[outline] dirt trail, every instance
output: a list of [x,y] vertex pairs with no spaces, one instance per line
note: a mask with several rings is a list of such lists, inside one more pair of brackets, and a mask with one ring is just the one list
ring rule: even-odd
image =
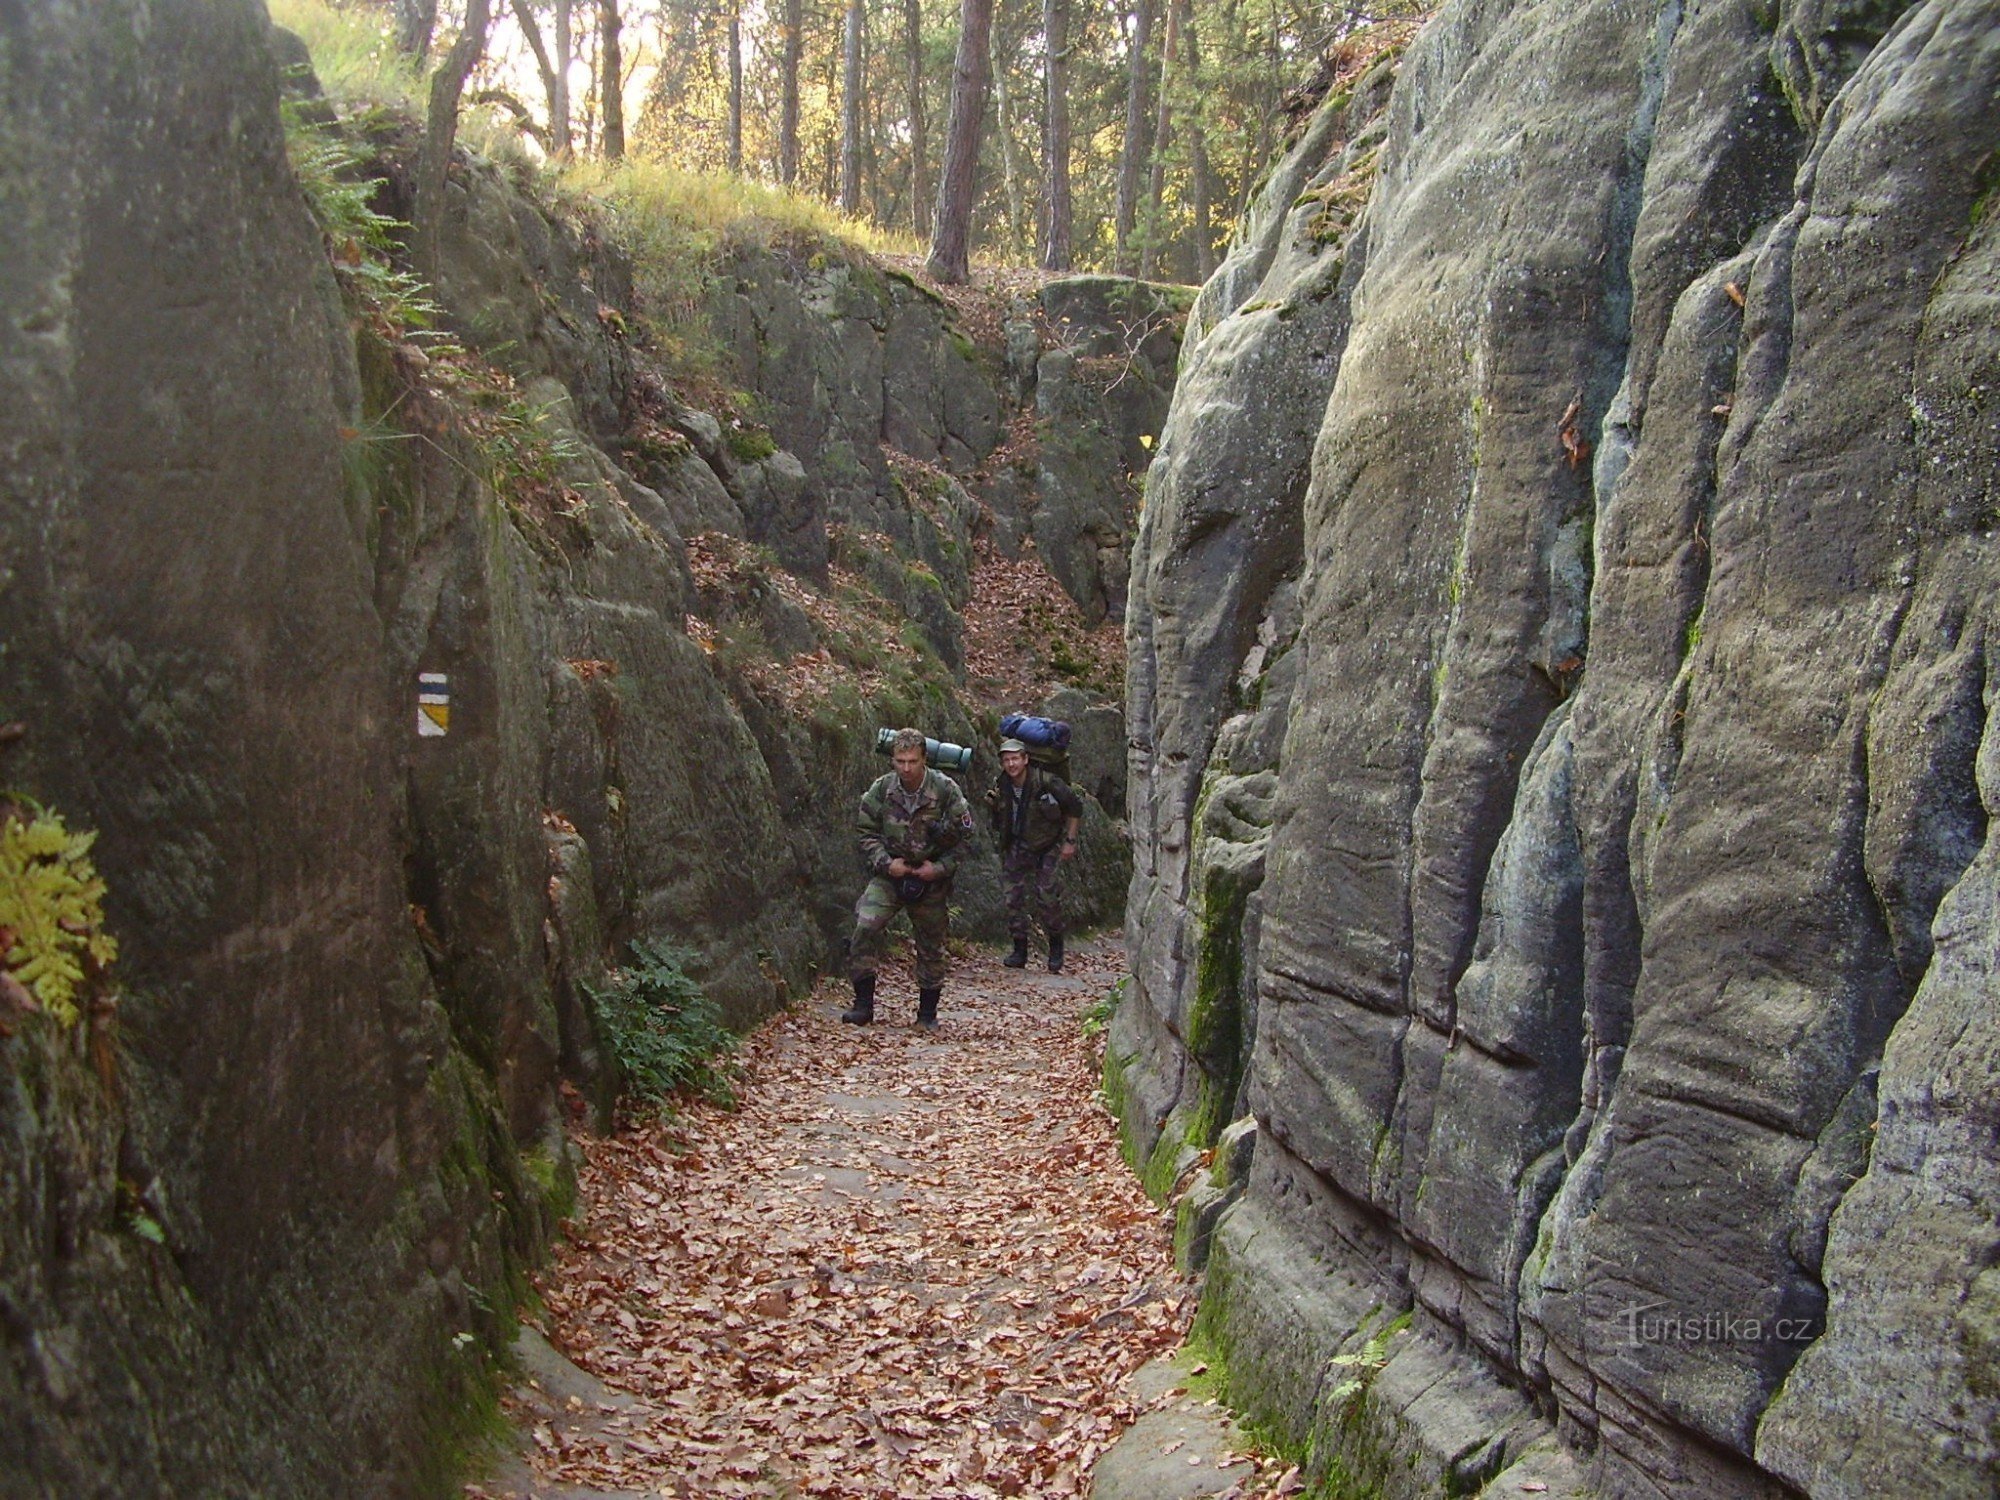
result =
[[845,986],[829,986],[749,1039],[740,1109],[690,1108],[672,1125],[586,1143],[585,1200],[574,1238],[541,1281],[546,1336],[595,1381],[554,1360],[514,1401],[515,1416],[532,1435],[524,1458],[468,1494],[552,1499],[598,1495],[918,1497],[1087,1494],[1090,1465],[1140,1412],[1128,1376],[1182,1339],[1193,1299],[1171,1265],[1170,1226],[1119,1159],[1112,1120],[1094,1098],[1099,1074],[1082,1013],[1123,975],[1115,946],[1082,944],[1064,976],[1007,970],[985,949],[957,962],[935,1035],[913,1027],[914,986],[906,970],[885,969],[877,1025],[861,1030],[837,1022]]

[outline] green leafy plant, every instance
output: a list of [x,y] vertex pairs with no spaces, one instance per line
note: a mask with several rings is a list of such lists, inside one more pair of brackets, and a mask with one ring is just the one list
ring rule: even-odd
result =
[[71,831],[57,813],[18,801],[0,822],[0,959],[12,981],[63,1026],[73,1025],[80,1016],[79,1000],[93,978],[116,959],[116,940],[104,929],[102,903],[106,888],[88,855],[97,833]]
[[763,428],[733,421],[725,433],[725,439],[733,455],[742,463],[755,463],[777,452],[777,445],[771,434]]
[[642,1099],[664,1103],[683,1093],[732,1107],[741,1070],[734,1056],[739,1040],[723,1023],[718,1009],[687,971],[695,956],[689,949],[668,942],[634,942],[632,961],[616,972],[606,988],[591,991],[607,1041],[622,1067],[631,1092]]
[[[566,471],[584,461],[585,449],[546,408],[528,402],[509,373],[472,353],[439,327],[443,314],[424,283],[395,262],[406,225],[372,206],[382,180],[368,173],[369,159],[355,150],[338,124],[302,102],[284,106],[289,156],[305,199],[322,233],[328,258],[356,326],[388,345],[422,345],[421,352],[408,355],[423,365],[425,387],[448,402],[460,431],[471,440],[485,462],[484,478],[506,497],[531,538],[558,547],[547,525],[553,515],[573,519],[582,514],[583,500],[566,482]],[[392,431],[380,417],[366,427],[342,430],[344,451],[357,478],[380,468],[386,442],[413,436]]]
[[551,412],[552,403],[536,406],[515,393],[509,381],[497,398],[488,398],[479,408],[479,419],[471,422],[493,471],[490,477],[496,488],[507,490],[520,485],[561,491],[565,469],[585,461],[586,449]]
[[1332,1357],[1328,1362],[1330,1369],[1341,1369],[1349,1372],[1333,1386],[1326,1398],[1329,1404],[1345,1407],[1365,1392],[1387,1362],[1389,1345],[1396,1335],[1405,1331],[1411,1324],[1411,1315],[1407,1312],[1392,1320],[1365,1342],[1361,1349]]
[[391,257],[406,225],[372,206],[383,179],[368,174],[366,159],[351,146],[338,125],[298,100],[283,105],[288,155],[305,200],[324,237],[327,252],[350,312],[390,340],[432,329],[440,313],[426,286],[411,273],[396,266]]
[[1130,977],[1121,977],[1112,988],[1090,1004],[1082,1013],[1082,1032],[1085,1038],[1093,1038],[1106,1030],[1124,998]]

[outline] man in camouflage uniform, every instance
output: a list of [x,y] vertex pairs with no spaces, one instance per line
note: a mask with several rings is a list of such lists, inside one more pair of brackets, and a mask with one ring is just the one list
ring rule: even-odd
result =
[[1015,946],[1003,963],[1014,968],[1026,967],[1031,930],[1030,907],[1048,935],[1048,968],[1051,973],[1061,973],[1064,957],[1064,926],[1061,907],[1060,875],[1062,863],[1074,856],[1082,809],[1080,799],[1064,779],[1042,767],[1032,765],[1025,743],[1011,738],[1000,742],[1001,773],[986,799],[1001,850],[1009,928]]
[[898,730],[891,747],[894,771],[877,779],[862,797],[856,827],[862,859],[871,877],[856,906],[856,926],[850,946],[854,1003],[841,1020],[857,1025],[873,1021],[876,975],[886,927],[898,911],[907,910],[915,937],[919,990],[918,1025],[934,1030],[944,974],[949,898],[959,848],[972,832],[972,818],[963,793],[947,775],[927,768],[925,737],[915,729]]

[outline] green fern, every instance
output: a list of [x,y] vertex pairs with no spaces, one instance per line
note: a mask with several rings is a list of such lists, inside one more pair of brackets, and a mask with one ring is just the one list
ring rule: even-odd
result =
[[295,177],[325,241],[326,250],[350,312],[392,340],[424,331],[438,349],[456,346],[432,331],[441,314],[426,285],[410,272],[397,268],[393,259],[406,224],[372,207],[384,179],[368,174],[368,160],[351,146],[338,125],[324,120],[305,104],[294,101],[281,106],[289,156]]
[[1365,1392],[1387,1362],[1389,1344],[1395,1336],[1410,1327],[1411,1317],[1406,1313],[1390,1322],[1366,1341],[1361,1350],[1334,1356],[1328,1361],[1329,1367],[1344,1369],[1351,1372],[1332,1388],[1326,1398],[1328,1403],[1341,1408]]
[[71,832],[56,813],[35,808],[0,820],[0,955],[7,970],[61,1025],[72,1025],[79,1018],[78,999],[92,972],[110,965],[118,954],[115,940],[104,930],[102,908],[105,886],[88,856],[97,834],[93,831]]
[[615,973],[612,984],[591,992],[606,1040],[619,1061],[630,1091],[640,1098],[663,1103],[678,1094],[690,1094],[724,1106],[733,1106],[741,1068],[734,1058],[738,1038],[723,1025],[719,1010],[686,970],[696,957],[691,950],[673,944],[642,942],[633,944],[634,961]]

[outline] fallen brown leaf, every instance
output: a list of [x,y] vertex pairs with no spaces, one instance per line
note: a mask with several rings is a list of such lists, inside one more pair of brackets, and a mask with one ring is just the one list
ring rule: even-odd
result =
[[42,1008],[35,995],[10,972],[0,969],[0,1002],[16,1011],[23,1012],[38,1011]]
[[1575,421],[1582,409],[1579,395],[1567,406],[1558,426],[1559,440],[1572,468],[1580,466],[1590,454],[1592,447],[1589,441],[1582,437]]
[[[890,1022],[859,1033],[839,1025],[830,988],[781,1015],[745,1042],[746,1079],[736,1112],[689,1105],[670,1126],[652,1122],[607,1140],[578,1136],[583,1196],[571,1242],[539,1284],[549,1336],[596,1376],[646,1402],[615,1437],[578,1431],[541,1455],[548,1482],[686,1495],[809,1495],[851,1500],[1008,1494],[1083,1496],[1092,1463],[1137,1414],[1122,1385],[1136,1365],[1179,1344],[1193,1308],[1171,1263],[1170,1228],[1120,1160],[1113,1124],[1094,1100],[1100,1065],[1082,1035],[1077,996],[974,954],[947,983],[942,1032],[931,1038],[907,1025],[915,987],[902,967],[885,971],[877,1012]],[[1110,987],[1123,969],[1115,954],[1081,951],[1072,970]]]

